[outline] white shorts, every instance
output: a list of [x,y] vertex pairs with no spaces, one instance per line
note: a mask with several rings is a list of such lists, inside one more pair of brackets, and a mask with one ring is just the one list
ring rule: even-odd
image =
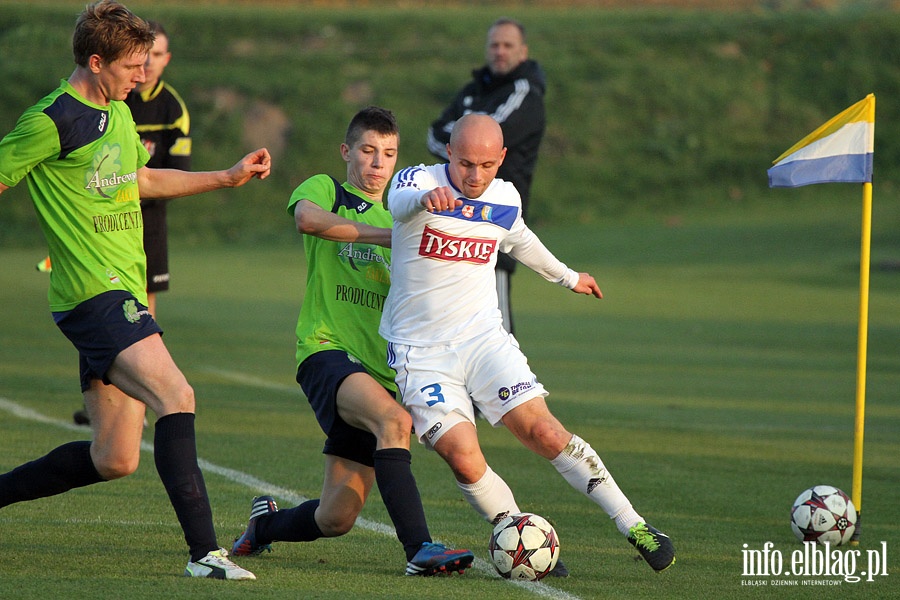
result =
[[500,426],[502,417],[512,409],[534,398],[547,396],[547,392],[532,372],[514,336],[499,328],[459,344],[424,347],[417,347],[394,343],[389,344],[388,361],[397,374],[395,379],[403,402],[411,414],[415,431],[420,442],[430,447],[451,427],[463,421],[475,423],[475,407],[495,427]]

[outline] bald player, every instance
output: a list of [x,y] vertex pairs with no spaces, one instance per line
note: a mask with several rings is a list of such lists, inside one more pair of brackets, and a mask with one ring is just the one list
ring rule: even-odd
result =
[[389,342],[388,355],[404,405],[410,410],[420,442],[437,452],[450,467],[467,502],[490,523],[520,510],[508,485],[489,467],[479,446],[475,422],[476,408],[494,427],[505,426],[526,447],[550,461],[568,483],[599,505],[654,570],[662,571],[675,562],[675,550],[668,536],[644,522],[589,444],[566,429],[549,411],[545,398],[548,393],[533,374],[514,336],[503,328],[493,273],[499,250],[505,252],[546,279],[578,293],[602,299],[601,291],[591,274],[575,272],[556,258],[526,225],[521,216],[521,199],[514,185],[495,176],[506,155],[501,126],[489,115],[469,114],[456,121],[447,148],[449,164],[409,167],[395,174],[387,199],[392,218],[392,285],[385,304],[380,332]]

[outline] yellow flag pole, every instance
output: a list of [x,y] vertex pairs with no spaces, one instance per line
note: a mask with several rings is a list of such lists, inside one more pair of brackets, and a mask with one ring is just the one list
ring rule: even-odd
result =
[[866,369],[870,256],[872,209],[872,182],[863,183],[863,201],[860,270],[860,298],[859,311],[855,422],[854,437],[854,452],[851,499],[857,509],[857,519],[856,528],[850,541],[851,545],[858,545],[861,530],[862,494],[862,475],[865,405]]
[[[872,207],[872,182],[863,182],[863,203],[861,233],[860,272],[860,291],[858,333],[857,371],[854,439],[854,451],[851,498],[857,511],[857,520],[855,530],[850,542],[853,546],[858,545],[861,532],[863,453],[864,432],[867,342],[868,322],[869,287]],[[874,129],[875,117],[875,98],[873,94],[868,94],[872,101],[868,103],[868,120]]]

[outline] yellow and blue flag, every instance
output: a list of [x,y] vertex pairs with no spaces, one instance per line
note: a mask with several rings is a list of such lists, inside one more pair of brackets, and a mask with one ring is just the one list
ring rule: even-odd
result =
[[800,141],[776,159],[768,172],[770,187],[796,187],[820,183],[871,183],[873,166],[875,95],[870,93],[868,96],[837,115]]

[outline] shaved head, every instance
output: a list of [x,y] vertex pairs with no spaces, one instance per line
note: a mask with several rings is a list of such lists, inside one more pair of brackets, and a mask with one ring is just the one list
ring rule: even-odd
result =
[[503,134],[500,125],[489,115],[472,113],[464,116],[457,121],[453,128],[448,146],[449,172],[452,183],[469,198],[477,198],[481,196],[494,179],[499,168],[506,154],[506,149],[503,144]]
[[488,115],[471,113],[462,117],[457,121],[452,130],[449,143],[452,148],[465,144],[493,145],[499,150],[503,147],[503,134],[500,126],[495,119]]

